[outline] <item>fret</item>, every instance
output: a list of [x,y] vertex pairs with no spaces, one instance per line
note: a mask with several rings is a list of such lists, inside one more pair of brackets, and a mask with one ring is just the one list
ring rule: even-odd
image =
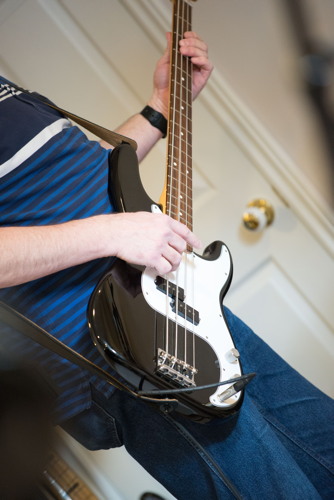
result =
[[176,188],[180,182],[185,186],[188,184],[191,177],[191,171],[187,168],[187,164],[180,162],[176,163],[175,161],[175,166],[171,166],[168,173],[167,178],[171,184],[171,189]]
[[169,203],[171,207],[172,206],[178,207],[182,207],[182,211],[188,213],[187,207],[189,202],[189,198],[191,201],[191,196],[189,196],[189,194],[191,195],[191,192],[181,197],[179,195],[178,191],[174,190],[176,191],[171,192],[171,196],[167,199],[167,203]]
[[167,178],[171,185],[171,189],[178,187],[181,182],[185,186],[190,184],[191,178],[191,170],[189,170],[188,165],[181,162],[174,162],[176,166],[170,166],[169,171]]
[[173,122],[177,122],[181,120],[182,119],[184,123],[186,123],[190,128],[191,126],[191,116],[187,115],[185,115],[184,110],[185,110],[185,106],[177,106],[177,104],[173,110],[173,114],[171,117],[171,121]]
[[[189,134],[187,128],[175,124],[173,127],[171,124],[171,127],[175,136],[173,147],[173,151],[176,148],[181,151],[185,153],[188,151],[192,144],[191,139],[191,134]],[[191,158],[188,153],[188,161],[192,160],[191,159]],[[186,147],[187,151],[183,151]]]
[[181,199],[178,197],[174,195],[167,200],[169,207],[179,212],[182,212],[182,214],[188,214],[188,217],[192,216],[191,215],[187,210],[188,201],[186,197]]
[[[172,194],[171,195],[169,201],[173,206],[177,206],[176,205],[179,201],[180,198],[179,197]],[[181,199],[181,206],[183,209],[183,211],[185,211],[186,205],[189,201],[187,195],[185,197]],[[184,209],[182,203],[184,203],[185,204]]]
[[[188,108],[188,112],[190,115],[189,108],[189,101],[191,101],[192,94],[190,90],[188,89],[187,89],[181,93],[171,95],[172,101],[171,105],[172,109],[172,112],[176,112],[178,110],[186,116],[185,111],[186,108]],[[179,90],[184,90],[184,86],[181,86]]]
[[180,197],[178,189],[170,192],[170,196],[167,198],[167,202],[169,206],[173,206],[177,207],[178,206],[183,208],[183,212],[192,213],[190,212],[189,212],[187,208],[189,203],[192,199],[192,193],[190,189],[185,195],[181,195],[182,197],[183,198]]
[[[192,220],[181,219],[177,219],[177,217],[172,212],[171,217],[173,217],[175,219],[179,220],[179,222],[183,223],[183,224],[188,226],[189,223],[191,225],[193,223]],[[82,500],[80,499],[79,499],[77,500]]]
[[191,131],[189,129],[191,126],[191,120],[189,117],[185,117],[182,112],[182,110],[176,110],[173,117],[170,121],[170,127],[174,129],[176,126],[180,127],[184,134],[185,132],[190,135],[191,135]]
[[[184,111],[186,104],[186,102],[178,97],[175,97],[173,100],[174,104],[174,108],[172,110],[173,115],[179,117],[181,113],[184,117]],[[177,102],[180,101],[179,103]],[[188,116],[187,118],[189,118]]]
[[174,130],[174,134],[178,134],[176,135],[179,136],[179,134],[184,134],[181,136],[184,141],[185,136],[190,134],[189,130],[189,126],[191,122],[189,118],[187,117],[183,117],[182,113],[176,112],[176,118],[179,114],[179,120],[175,120],[175,117],[171,122],[171,126]]
[[[180,200],[184,200],[187,204],[190,202],[188,201],[192,199],[192,191],[188,186],[188,190],[185,185],[185,188],[184,193],[180,195],[178,188],[170,191],[170,195],[167,199],[167,201],[169,201],[173,198],[177,201],[174,203],[180,203]],[[182,195],[182,199],[181,197]]]
[[169,151],[168,157],[171,163],[171,167],[182,163],[191,166],[191,148],[192,150],[191,138],[184,132],[182,136],[182,131],[178,131],[175,127],[174,132],[177,130],[178,134],[177,138],[175,142],[176,142]]
[[[174,141],[175,141],[173,145],[172,146],[172,150],[182,151],[185,154],[187,154],[189,163],[191,162],[191,156],[189,153],[191,152],[192,140],[192,136],[190,133],[186,133],[188,134],[183,133],[183,136],[175,136]],[[183,151],[185,148],[186,145],[187,147],[187,151]],[[174,156],[177,157],[177,155]]]
[[93,493],[76,473],[68,465],[59,454],[54,451],[50,454],[49,461],[45,473],[43,483],[48,492],[52,493],[53,498],[65,498],[66,495],[73,500],[98,500],[94,493]]
[[[191,156],[187,151],[183,151],[177,146],[174,146],[173,149],[174,151],[178,152],[182,151],[183,155],[184,159],[185,157],[186,159],[185,163],[191,162]],[[168,161],[172,161],[174,157],[175,159],[179,157],[179,154],[171,155],[169,153],[168,157]],[[184,140],[183,142],[186,142],[187,145],[189,150],[191,146],[191,142],[188,142]]]
[[191,190],[191,186],[189,181],[191,180],[191,171],[189,170],[185,170],[184,172],[180,172],[179,169],[174,168],[170,168],[171,172],[167,175],[167,179],[170,183],[171,185],[171,189],[177,189],[180,184],[182,184],[181,188],[188,186]]
[[193,224],[192,216],[189,214],[185,214],[181,212],[175,207],[169,207],[170,211],[170,216],[174,219],[184,224],[188,227]]
[[169,206],[169,208],[174,219],[175,219],[184,223],[192,223],[192,215],[187,213],[186,211],[179,207],[171,206]]
[[[191,91],[188,87],[188,84],[186,83],[182,83],[184,84],[180,84],[178,88],[178,91],[182,90],[184,91],[183,94],[184,96],[185,94],[186,98],[190,98],[188,97],[191,96]],[[186,79],[181,77],[178,75],[177,79],[178,81],[182,81],[186,82]],[[177,98],[180,98],[180,96],[178,95],[174,96]],[[184,100],[185,103],[188,101]]]
[[[175,175],[177,170],[183,166],[185,171],[187,166],[188,168],[188,172],[191,172],[191,157],[189,153],[190,152],[186,152],[181,148],[176,148],[168,155],[169,165],[169,170],[171,170],[172,171],[168,173]],[[189,143],[186,141],[182,141],[183,146],[184,146]]]
[[174,0],[173,13],[171,66],[168,141],[168,153],[166,189],[166,211],[168,215],[184,223],[192,230],[192,108],[192,69],[190,60],[179,53],[179,42],[183,37],[183,32],[191,30],[191,6],[184,0]]
[[[171,190],[176,189],[181,185],[180,187],[184,188],[188,186],[191,190],[191,186],[189,181],[191,180],[191,171],[187,169],[187,167],[183,165],[183,170],[181,170],[182,168],[182,164],[180,168],[172,168],[171,167],[170,172],[167,176],[167,178],[171,185]],[[182,192],[179,194],[182,195]]]
[[[172,128],[174,136],[174,141],[169,150],[169,158],[171,159],[175,158],[175,160],[181,156],[183,158],[187,158],[187,163],[191,166],[191,160],[192,138],[192,134],[185,132],[181,136],[182,129],[181,131],[175,127]],[[177,130],[177,135],[176,133]]]

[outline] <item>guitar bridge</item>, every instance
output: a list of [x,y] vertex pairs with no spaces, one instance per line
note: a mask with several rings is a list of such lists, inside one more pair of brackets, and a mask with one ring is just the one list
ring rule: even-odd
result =
[[194,375],[199,371],[194,367],[181,360],[159,348],[158,351],[157,369],[156,373],[161,376],[167,378],[181,386],[187,387],[196,386],[194,379]]

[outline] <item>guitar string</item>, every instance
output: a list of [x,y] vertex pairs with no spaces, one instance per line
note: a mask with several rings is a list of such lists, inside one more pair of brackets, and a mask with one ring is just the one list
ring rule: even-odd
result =
[[[197,305],[195,302],[195,296],[197,296],[195,288],[196,282],[194,278],[195,274],[195,266],[194,264],[195,260],[193,257],[193,263],[192,267],[193,277],[192,298],[194,310],[193,311],[193,324],[194,324],[192,337],[193,347],[193,367],[196,368],[196,344],[195,323],[195,310],[199,310]],[[194,208],[193,201],[193,167],[191,170],[191,192],[192,214],[192,223],[193,221],[193,212]],[[193,130],[191,128],[191,134],[190,138],[191,144],[191,158],[193,158],[193,154],[192,145],[193,144],[192,137]],[[191,81],[190,94],[189,98],[190,98],[192,102],[192,72],[191,74]],[[191,115],[191,124],[192,122],[192,113]],[[190,59],[188,64],[191,64]],[[199,322],[199,317],[198,320]],[[192,67],[191,70],[192,71]]]
[[[178,110],[179,124],[179,145],[183,146],[179,148],[178,193],[179,193],[178,206],[179,219],[183,221],[188,228],[192,230],[192,215],[189,204],[192,203],[192,196],[187,196],[191,190],[191,183],[189,183],[191,172],[191,132],[190,128],[191,122],[191,93],[192,89],[191,70],[191,63],[190,58],[182,56],[179,52],[180,64],[180,75],[178,79],[180,95],[179,100],[180,109]],[[183,266],[184,274],[184,288],[186,297],[184,318],[183,323],[184,328],[183,357],[184,362],[188,363],[188,342],[187,319],[188,314],[186,310],[186,305],[189,300],[189,258],[192,250],[188,246]],[[182,28],[179,34],[179,39],[185,31],[190,31],[191,27],[191,7],[182,0],[180,0],[180,11],[179,16]],[[182,213],[181,192],[183,195],[182,187],[184,183],[181,178],[185,178],[185,184],[186,199],[183,200],[184,213]],[[189,363],[194,365],[195,361],[194,356],[195,356],[194,349],[194,334],[191,338],[193,343],[191,350],[194,358]],[[192,276],[191,283],[195,283]],[[192,299],[194,294],[192,289]]]
[[[182,103],[182,96],[180,82],[180,78],[182,74],[182,56],[179,49],[179,42],[181,38],[182,26],[182,19],[181,15],[182,5],[182,0],[177,1],[176,9],[177,13],[176,15],[175,46],[174,45],[175,53],[174,82],[174,90],[173,121],[178,133],[178,143],[180,146],[181,138],[180,121],[182,117],[182,112],[178,117],[178,125],[176,122],[176,118],[177,92],[179,92],[179,99]],[[176,286],[175,309],[175,328],[174,351],[174,356],[178,359],[179,354],[178,352],[179,328],[179,266],[176,272]],[[179,148],[178,155],[176,155],[174,151],[174,157],[177,168],[177,189],[178,197],[176,207],[176,217],[178,221],[181,221],[180,193],[180,180],[182,165],[182,148]]]
[[[191,60],[182,56],[178,48],[180,39],[184,32],[190,30],[190,19],[191,7],[182,0],[176,0],[173,22],[173,51],[172,66],[173,84],[171,98],[173,115],[171,116],[172,128],[171,143],[169,147],[169,167],[170,173],[169,184],[169,215],[172,215],[172,208],[177,211],[176,218],[179,222],[183,220],[187,226],[192,230],[192,214],[188,212],[189,197],[192,203],[192,197],[189,193],[189,181],[191,170],[191,132],[188,127],[191,122],[189,97],[191,100]],[[179,286],[179,268],[176,272],[176,282],[175,313],[176,321],[171,323],[174,327],[174,356],[178,358],[178,354]],[[168,301],[169,281],[167,280],[166,305],[167,310],[166,319],[166,352],[169,353],[169,306]],[[185,309],[184,320],[184,361],[187,362],[187,334],[186,321],[187,313]],[[187,290],[188,272],[188,256],[186,256],[184,270],[185,282],[183,289]],[[192,344],[193,365],[195,365],[195,336],[193,331]],[[178,167],[177,186],[175,186],[174,167]],[[176,117],[178,117],[178,148],[175,143],[177,123]],[[185,183],[185,200],[181,196],[181,188]],[[185,209],[185,214],[182,213],[181,198]],[[176,104],[178,99],[181,109],[177,110]],[[184,102],[186,106],[186,114],[182,112]],[[190,154],[185,148],[179,145],[184,145],[190,150]],[[177,197],[172,193],[175,188]],[[172,197],[177,200],[173,205]],[[194,290],[192,290],[192,299],[194,296]],[[194,310],[192,319],[194,325]],[[181,119],[185,120],[185,127]],[[181,179],[185,177],[186,183]],[[185,160],[183,163],[182,152]]]
[[[180,104],[182,101],[182,89],[180,85],[180,81],[182,77],[182,56],[179,49],[179,42],[181,38],[182,22],[181,14],[182,0],[177,3],[177,17],[176,40],[175,48],[176,64],[174,73],[175,81],[175,88],[177,88]],[[175,155],[177,166],[176,190],[178,195],[176,206],[176,217],[178,221],[181,221],[180,198],[180,174],[182,167],[182,147],[180,147],[178,151],[178,155]],[[179,286],[179,267],[176,272],[176,305],[175,342],[175,357],[178,358],[178,345],[179,315],[178,306],[179,292],[178,294]],[[178,122],[176,125],[177,135],[178,133],[177,139],[178,145],[181,145],[181,137],[180,122],[182,118],[182,112],[178,117]],[[176,110],[177,102],[176,91],[174,97],[174,121],[176,124]]]
[[[190,109],[188,96],[189,88],[189,58],[183,57],[181,55],[181,65],[182,63],[181,75],[182,75],[180,84],[181,92],[181,103],[185,102],[186,113],[180,113],[180,139],[183,145],[180,149],[183,153],[182,164],[182,170],[185,170],[184,174],[186,182],[186,192],[188,195],[189,165],[190,158],[188,150],[189,146],[189,116],[188,114]],[[183,1],[182,32],[189,31],[189,8]],[[186,299],[185,304],[188,303],[188,258],[188,247],[185,255],[184,276],[184,287]],[[185,305],[184,324],[184,363],[188,362],[187,350],[188,344],[187,340],[188,336],[187,329],[187,313]],[[188,211],[189,205],[189,198],[184,206],[185,210],[184,219],[185,225],[191,229],[193,228],[189,226],[189,215]],[[179,178],[179,191],[181,194],[181,175]],[[182,131],[184,128],[184,134]]]
[[[189,140],[189,112],[190,108],[189,103],[189,59],[182,56],[179,50],[179,46],[177,43],[176,63],[175,74],[178,77],[176,82],[179,94],[178,96],[174,92],[174,122],[178,117],[178,155],[177,197],[177,217],[179,221],[184,222],[186,226],[192,229],[189,225],[189,215],[188,211],[189,199],[183,201],[184,214],[182,211],[183,189],[184,183],[181,179],[185,178],[185,185],[187,196],[189,189],[188,183],[190,166],[188,163],[191,157],[186,148],[190,149]],[[188,247],[187,249],[183,267],[184,279],[183,285],[185,292],[186,299],[183,322],[183,356],[179,356],[186,363],[188,362],[187,355],[187,350],[188,346],[187,339],[188,335],[187,328],[187,315],[186,306],[188,298]],[[178,1],[178,18],[177,41],[179,42],[185,31],[189,31],[189,8],[183,0]],[[178,329],[179,320],[178,309],[179,273],[177,270],[176,281],[176,288],[177,292],[176,301],[176,315],[177,321],[175,327],[175,356],[178,357],[178,340],[179,340]],[[181,109],[177,109],[176,100]],[[184,113],[184,106],[186,111]]]
[[[175,131],[175,116],[172,117],[171,108],[175,114],[175,76],[174,76],[176,60],[175,54],[176,40],[176,23],[175,19],[176,15],[176,5],[174,4],[173,14],[172,33],[171,73],[170,92],[169,115],[168,147],[167,162],[167,171],[169,171],[169,180],[167,177],[167,182],[169,199],[166,199],[166,209],[167,215],[172,216],[172,201],[171,197],[173,182],[173,170],[172,166],[174,162],[174,153]],[[169,300],[169,289],[170,283],[167,277],[166,282],[166,326],[165,324],[166,333],[165,352],[169,355],[169,311],[170,307]]]
[[[187,73],[188,83],[187,88],[188,86],[188,110],[189,114],[186,122],[190,124],[190,130],[188,130],[187,139],[187,159],[189,158],[190,164],[190,176],[187,176],[187,181],[190,180],[190,188],[187,184],[187,195],[188,193],[188,186],[191,194],[189,203],[191,208],[190,218],[191,228],[193,231],[193,179],[192,156],[192,63],[189,57],[187,60],[188,69]],[[195,312],[195,281],[194,277],[195,273],[194,264],[194,257],[192,257],[191,267],[190,269],[192,281],[191,294],[192,292],[192,304],[193,308],[192,315],[192,337],[191,335],[192,343],[192,366],[196,368],[196,351],[195,334],[194,330],[195,324],[194,318]],[[189,32],[192,27],[192,21],[191,17],[192,13],[192,6],[188,5],[189,13],[188,17],[189,23]]]
[[[171,102],[173,115],[172,116],[172,136],[169,162],[170,162],[169,207],[169,215],[174,216],[179,222],[180,218],[180,209],[179,205],[180,199],[180,155],[181,147],[178,148],[178,157],[176,154],[176,148],[175,144],[176,140],[176,107],[177,99],[181,97],[176,93],[180,87],[177,86],[180,54],[178,47],[179,47],[180,33],[180,2],[177,0],[174,5],[173,20],[173,41],[172,48],[173,52],[172,57],[172,63],[171,74],[173,89],[172,87]],[[179,269],[177,269],[175,283],[176,288],[175,303],[175,322],[171,322],[172,328],[174,348],[173,356],[178,357],[178,317],[179,309],[178,305],[179,293]],[[172,201],[172,193],[175,185],[177,196],[177,200],[174,205]],[[175,184],[175,168],[178,167],[178,174],[179,180],[178,184]],[[169,287],[169,282],[167,282],[167,291]],[[180,145],[180,136],[177,144]]]
[[[191,92],[191,63],[189,58],[181,56],[180,104],[182,111],[180,109],[180,121],[179,125],[180,141],[182,145],[179,152],[181,165],[178,186],[179,193],[183,193],[181,187],[185,186],[186,198],[184,201],[184,214],[181,214],[180,208],[180,215],[187,227],[192,230],[191,212],[189,203],[192,203],[192,196],[189,196],[189,189],[191,193],[191,183],[189,183],[191,172],[191,132],[190,127],[191,121],[190,110],[191,102],[189,99],[189,92]],[[186,299],[185,305],[184,324],[184,361],[188,364],[188,340],[186,303],[189,303],[189,259],[192,250],[187,246],[184,268],[184,287]],[[186,31],[190,31],[191,18],[190,20],[191,8],[182,0],[182,34]],[[182,172],[186,182],[182,182],[181,173]],[[194,360],[189,360],[189,364],[194,365]],[[194,343],[192,350],[190,344],[190,350],[193,351],[194,347]],[[185,104],[185,114],[183,104]]]
[[[177,191],[178,195],[177,202],[177,216],[178,220],[184,223],[189,227],[188,214],[188,203],[184,207],[184,214],[182,207],[182,178],[185,177],[186,181],[186,190],[188,193],[188,167],[187,163],[188,157],[185,158],[185,139],[188,138],[188,112],[189,108],[187,96],[189,82],[187,76],[187,68],[188,59],[181,55],[179,48],[179,41],[183,37],[183,33],[188,30],[189,26],[187,14],[188,14],[186,5],[184,1],[180,0],[178,6],[177,53],[177,62],[176,66],[177,74],[177,85],[179,96],[177,97],[175,92],[174,118],[178,117],[178,145],[183,147],[178,147],[178,162]],[[178,305],[179,275],[179,267],[176,276],[176,288],[177,292],[176,301],[176,314],[177,322],[175,327],[176,331],[175,346],[176,358],[180,357],[187,364],[187,320],[186,301],[183,321],[180,321],[178,313]],[[179,355],[178,348],[179,334],[178,336],[179,322],[183,324],[183,355]],[[188,256],[186,251],[183,268],[184,278],[183,287],[187,298],[187,278]],[[176,107],[177,99],[178,97],[180,109]],[[186,113],[184,113],[184,108],[183,104],[185,104]],[[186,119],[185,126],[182,122]],[[182,341],[180,347],[182,346]]]
[[[186,159],[189,163],[187,170],[186,182],[187,184],[186,189],[187,197],[190,190],[190,200],[187,199],[186,208],[190,207],[190,214],[187,213],[187,225],[193,231],[193,180],[192,157],[192,64],[190,58],[186,58],[187,69],[186,73],[187,77],[187,115],[186,119],[187,129],[187,141],[186,146],[187,152]],[[195,328],[195,281],[194,276],[195,272],[194,265],[194,258],[193,256],[190,267],[191,281],[191,302],[193,307],[192,314],[192,334],[191,338],[192,342],[192,366],[196,368],[196,348],[194,326]],[[192,27],[192,6],[187,4],[188,15],[187,18],[187,31],[190,31]],[[191,255],[193,255],[193,249],[191,249]]]

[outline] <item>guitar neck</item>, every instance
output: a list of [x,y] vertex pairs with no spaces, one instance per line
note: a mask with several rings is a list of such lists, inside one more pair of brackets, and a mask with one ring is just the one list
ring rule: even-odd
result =
[[76,473],[63,459],[57,452],[52,451],[45,472],[44,470],[42,489],[47,498],[51,498],[54,500],[99,500],[96,496]]
[[166,198],[166,213],[173,218],[183,223],[192,231],[193,226],[192,205],[192,66],[190,59],[180,54],[179,47],[179,42],[183,37],[184,31],[191,31],[191,19],[192,7],[186,0],[174,0],[173,9],[170,87],[168,142],[167,169]]

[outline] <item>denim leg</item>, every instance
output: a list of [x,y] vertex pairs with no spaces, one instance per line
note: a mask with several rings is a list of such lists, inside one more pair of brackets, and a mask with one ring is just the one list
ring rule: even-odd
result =
[[226,317],[242,356],[244,372],[254,371],[259,375],[247,386],[245,399],[239,414],[225,419],[215,419],[207,424],[198,424],[176,414],[166,416],[146,404],[118,391],[108,400],[96,393],[95,398],[99,406],[112,416],[120,439],[125,445],[129,453],[179,500],[229,500],[235,498],[252,499],[313,500],[334,498],[333,461],[333,401],[325,396],[294,371],[243,323],[226,309]]
[[334,401],[316,388],[292,368],[238,318],[226,308],[225,315],[238,348],[242,354],[244,373],[255,371],[257,375],[247,388],[247,393],[260,413],[268,422],[288,451],[308,477],[319,490],[323,498],[334,498]]
[[179,500],[226,500],[238,498],[249,499],[268,499],[319,500],[321,497],[247,395],[239,416],[226,419],[216,419],[207,424],[194,423],[178,415],[166,416],[151,408],[147,404],[133,399],[122,393],[116,393],[111,399],[113,408],[111,411],[121,425],[123,441],[129,453],[153,476],[160,482]]
[[[244,373],[255,371],[257,376],[246,389],[246,396],[238,418],[232,417],[225,420],[214,420],[206,425],[193,423],[179,416],[167,417],[157,414],[145,405],[145,410],[155,416],[143,416],[136,401],[119,405],[124,410],[121,419],[125,444],[131,454],[179,499],[207,499],[233,498],[237,495],[228,487],[232,483],[242,498],[309,499],[334,499],[334,402],[310,384],[286,363],[239,319],[226,309],[225,314],[238,348],[242,355]],[[173,426],[173,421],[183,426],[192,438],[188,438]],[[210,456],[212,463],[201,452],[201,447]],[[132,414],[128,415],[129,404],[133,407]],[[137,436],[138,426],[142,429]],[[162,423],[169,420],[169,426]]]

